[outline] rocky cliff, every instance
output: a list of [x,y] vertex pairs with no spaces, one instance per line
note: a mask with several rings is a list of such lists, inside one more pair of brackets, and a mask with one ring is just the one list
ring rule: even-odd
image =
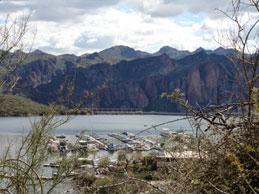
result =
[[234,65],[226,56],[230,51],[220,48],[214,51],[216,52],[200,49],[193,53],[185,51],[178,52],[176,49],[171,50],[171,57],[167,54],[169,48],[165,47],[155,54],[150,54],[132,49],[128,47],[119,46],[107,49],[99,53],[89,54],[81,56],[69,55],[55,56],[46,54],[39,52],[29,54],[28,58],[24,64],[20,65],[15,72],[8,76],[18,77],[18,81],[12,91],[5,91],[17,95],[27,97],[35,101],[46,104],[53,103],[61,103],[67,106],[72,106],[76,104],[85,107],[93,107],[118,108],[122,107],[129,108],[140,108],[150,111],[181,111],[181,108],[176,104],[160,97],[163,92],[171,93],[175,88],[180,88],[185,94],[186,99],[193,105],[219,104],[229,101],[235,101],[237,93],[233,81],[235,78]]

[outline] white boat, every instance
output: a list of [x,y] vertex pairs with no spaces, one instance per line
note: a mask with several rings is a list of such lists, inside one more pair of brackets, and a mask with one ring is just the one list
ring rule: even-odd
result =
[[162,131],[160,133],[161,136],[165,137],[169,137],[169,136],[181,133],[184,133],[185,131],[185,130],[181,128],[176,130],[172,130],[168,128],[163,128],[161,129]]
[[77,142],[81,145],[87,145],[88,143],[88,141],[84,140],[80,140]]

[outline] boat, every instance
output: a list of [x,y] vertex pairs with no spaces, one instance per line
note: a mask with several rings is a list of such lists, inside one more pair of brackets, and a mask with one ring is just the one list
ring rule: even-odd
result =
[[164,137],[169,137],[174,134],[176,134],[176,132],[168,128],[164,128],[160,129],[162,130],[160,133],[161,136]]
[[67,137],[63,134],[59,135],[54,136],[59,139],[65,139]]
[[81,145],[87,145],[88,143],[88,141],[84,140],[80,140],[77,142]]
[[182,133],[183,133],[187,130],[182,129],[182,128],[174,130],[170,130],[169,128],[163,128],[161,129],[162,131],[160,133],[161,136],[166,137],[170,137],[170,136]]
[[44,164],[43,167],[57,168],[59,168],[59,165],[51,162],[48,164]]
[[127,136],[132,138],[135,137],[135,134],[127,132],[122,132],[123,135]]
[[119,145],[112,143],[108,145],[107,148],[108,151],[116,151],[120,149],[121,147]]

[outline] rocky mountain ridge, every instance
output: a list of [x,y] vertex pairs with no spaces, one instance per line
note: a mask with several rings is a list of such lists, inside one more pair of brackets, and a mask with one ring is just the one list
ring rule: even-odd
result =
[[7,79],[18,78],[15,86],[10,90],[6,90],[5,93],[11,93],[16,95],[23,96],[44,104],[55,103],[71,106],[78,105],[85,107],[120,108],[139,108],[149,111],[182,111],[181,107],[175,103],[161,97],[162,92],[171,93],[174,89],[179,88],[185,93],[185,97],[191,104],[203,106],[209,104],[218,104],[236,100],[238,94],[233,81],[235,78],[234,65],[228,57],[233,50],[219,48],[213,51],[209,51],[201,48],[193,52],[185,51],[179,51],[170,47],[163,47],[157,52],[153,54],[135,50],[129,47],[121,46],[116,46],[98,53],[86,54],[81,56],[69,55],[63,55],[55,56],[39,51],[29,53],[23,64],[18,66],[14,73],[7,75]]

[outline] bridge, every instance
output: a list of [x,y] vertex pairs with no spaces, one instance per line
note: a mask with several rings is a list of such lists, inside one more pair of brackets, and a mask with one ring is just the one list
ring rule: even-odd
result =
[[187,115],[184,113],[179,113],[167,112],[149,111],[144,111],[143,109],[139,108],[99,108],[93,107],[91,108],[84,108],[80,109],[81,112],[87,114],[107,114],[107,115],[111,114],[115,114],[136,115],[136,114],[139,115]]

